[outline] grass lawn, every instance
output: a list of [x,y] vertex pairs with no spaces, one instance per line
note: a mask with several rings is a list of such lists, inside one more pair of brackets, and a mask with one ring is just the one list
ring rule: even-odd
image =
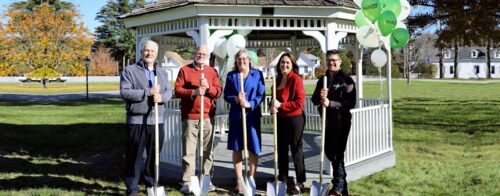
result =
[[[394,110],[394,146],[397,156],[397,166],[350,183],[349,190],[354,195],[500,195],[500,185],[497,181],[500,177],[500,116],[500,83],[488,84],[473,84],[413,81],[411,86],[407,86],[404,81],[394,79],[393,86]],[[121,178],[124,161],[124,142],[126,135],[123,123],[125,112],[121,99],[102,99],[85,101],[77,100],[62,102],[40,103],[0,100],[0,195],[96,195],[123,194],[125,187]],[[364,86],[365,98],[380,98],[379,84],[375,82],[367,82]],[[172,184],[167,184],[169,194],[180,195]],[[314,86],[306,86],[307,90],[310,94]]]
[[[45,90],[41,84],[42,83],[0,83],[0,93],[12,93],[35,94],[49,94],[72,93],[80,93],[86,91],[86,83],[49,83]],[[89,92],[110,91],[115,91],[119,90],[119,82],[113,83],[89,83]]]

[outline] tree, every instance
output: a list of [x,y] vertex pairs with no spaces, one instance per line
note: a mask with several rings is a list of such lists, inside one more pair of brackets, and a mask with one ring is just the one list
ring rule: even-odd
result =
[[454,48],[455,79],[459,76],[457,68],[458,62],[458,50],[459,46],[470,45],[486,45],[488,56],[487,54],[488,74],[491,66],[489,56],[492,43],[500,43],[499,35],[500,7],[497,0],[466,0],[462,1],[450,0],[410,0],[410,4],[424,7],[431,8],[430,12],[422,13],[409,17],[409,29],[415,30],[418,29],[425,29],[435,24],[439,25],[437,32],[439,38],[439,42],[446,42],[447,45]]
[[10,49],[9,55],[5,58],[8,63],[16,67],[28,66],[32,71],[27,75],[30,77],[38,77],[42,79],[45,88],[46,80],[51,77],[59,77],[58,70],[66,69],[72,75],[84,75],[84,69],[83,58],[89,55],[92,42],[92,38],[90,33],[84,26],[83,22],[77,22],[79,15],[75,8],[71,7],[57,11],[50,5],[45,3],[41,5],[33,7],[32,10],[28,9],[20,9],[16,6],[10,6],[4,15],[9,19],[5,31],[5,47]]
[[92,73],[92,75],[100,76],[104,76],[117,75],[117,61],[116,61],[110,56],[109,49],[105,48],[104,45],[100,45],[97,49],[95,53],[91,55],[90,73]]
[[132,3],[128,0],[109,0],[106,5],[101,8],[95,19],[102,23],[102,25],[96,28],[96,35],[97,35],[94,46],[96,49],[99,45],[103,45],[107,48],[111,48],[111,55],[118,61],[125,61],[125,59],[135,59],[135,52],[136,38],[135,31],[125,27],[124,23],[118,19],[119,16],[127,13],[136,8],[143,7],[146,1],[142,0],[136,0]]

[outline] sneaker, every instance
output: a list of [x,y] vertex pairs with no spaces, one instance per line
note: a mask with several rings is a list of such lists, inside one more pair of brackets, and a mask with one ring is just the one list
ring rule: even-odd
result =
[[184,182],[184,183],[181,189],[180,190],[181,193],[185,194],[189,194],[191,191],[189,186],[189,182]]
[[209,191],[210,192],[216,191],[217,188],[214,186],[212,182],[210,182]]

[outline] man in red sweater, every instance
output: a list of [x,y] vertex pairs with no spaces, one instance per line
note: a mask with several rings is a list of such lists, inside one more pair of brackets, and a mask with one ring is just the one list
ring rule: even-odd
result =
[[[195,174],[195,155],[200,133],[200,119],[204,120],[203,134],[203,175],[211,176],[213,161],[212,147],[213,137],[213,133],[211,120],[215,114],[215,100],[221,96],[222,91],[217,71],[206,63],[209,57],[208,49],[206,45],[200,45],[195,52],[195,59],[193,63],[184,66],[180,69],[175,86],[175,96],[181,99],[180,105],[182,118],[183,140],[183,154],[182,163],[184,171],[183,175],[181,192],[188,193],[192,190],[189,186],[190,182],[190,177]],[[202,96],[203,94],[204,112],[203,116],[200,115],[201,107]],[[214,188],[212,184],[210,189]]]

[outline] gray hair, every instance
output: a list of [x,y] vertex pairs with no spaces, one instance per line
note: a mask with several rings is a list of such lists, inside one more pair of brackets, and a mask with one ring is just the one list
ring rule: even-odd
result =
[[153,44],[154,47],[158,50],[159,47],[157,43],[153,41],[148,39],[149,40],[142,40],[140,44],[140,51],[142,52],[144,48],[147,44]]
[[252,59],[249,54],[248,50],[247,50],[243,48],[244,49],[240,49],[234,56],[234,65],[233,70],[238,70],[237,59],[239,57],[244,54],[247,54],[247,56],[249,59],[249,68],[252,69]]

